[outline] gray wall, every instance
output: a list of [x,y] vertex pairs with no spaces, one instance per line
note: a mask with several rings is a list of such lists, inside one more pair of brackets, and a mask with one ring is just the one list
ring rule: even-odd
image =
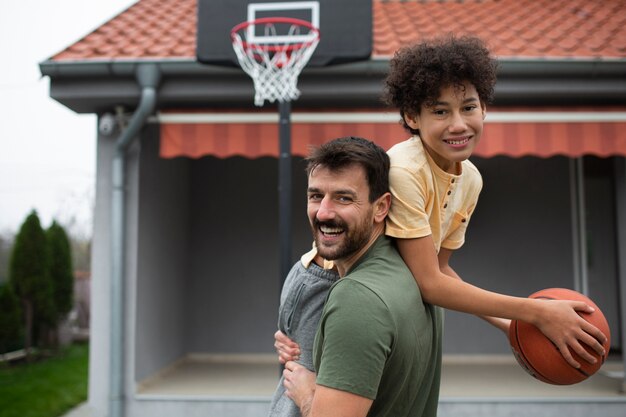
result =
[[[573,288],[573,270],[569,173],[568,159],[562,157],[543,159],[529,157],[516,159],[504,157],[489,158],[471,158],[482,173],[484,184],[478,205],[470,223],[465,245],[452,256],[451,265],[464,280],[485,289],[510,295],[525,296],[546,287],[564,287]],[[451,311],[446,313],[446,323],[444,349],[445,353],[507,353],[511,351],[504,335],[476,317]]]
[[[137,304],[137,378],[142,378],[187,353],[272,353],[279,295],[278,257],[277,162],[274,158],[247,159],[239,157],[224,159],[205,157],[195,160],[181,158],[166,160],[157,158],[157,141],[142,142],[140,183],[141,203]],[[562,157],[546,159],[497,157],[473,160],[483,174],[485,184],[477,210],[472,219],[465,246],[452,256],[452,265],[465,280],[486,289],[522,297],[546,287],[573,287],[573,269],[570,198],[569,159]],[[444,352],[470,354],[509,353],[510,349],[504,335],[476,317],[454,312],[447,312]],[[301,158],[294,160],[293,231],[293,261],[310,248],[311,239],[305,212],[306,179]]]
[[107,410],[109,379],[110,351],[110,291],[111,257],[110,211],[111,207],[111,161],[113,157],[114,141],[110,138],[98,134],[96,159],[97,173],[95,196],[94,221],[94,231],[92,249],[92,262],[90,332],[89,379],[89,402],[94,410],[99,410],[97,417],[104,415],[102,410]]
[[[158,137],[158,132],[151,132],[145,136],[142,142],[138,187],[139,191],[138,241],[137,256],[138,260],[136,299],[136,378],[143,379],[151,373],[187,353],[185,342],[185,330],[187,326],[186,297],[189,286],[189,188],[189,169],[190,161],[185,159],[167,160],[158,157],[157,141],[150,138]],[[157,129],[150,125],[149,130]]]
[[587,256],[589,296],[601,309],[609,324],[611,335],[611,345],[613,349],[621,346],[621,337],[619,303],[619,279],[616,211],[614,163],[611,159],[601,159],[593,157],[586,157],[584,165],[585,175],[585,193],[587,242],[588,246]]
[[[191,268],[187,315],[190,321],[186,334],[189,351],[230,352],[273,352],[273,334],[276,328],[280,281],[278,268],[279,254],[278,224],[277,161],[272,158],[249,159],[241,158],[221,159],[206,157],[192,162],[190,218],[191,224],[190,264]],[[294,177],[293,230],[295,231],[293,253],[294,260],[310,245],[310,238],[306,227],[304,175]],[[297,174],[303,171],[296,160],[292,171]]]

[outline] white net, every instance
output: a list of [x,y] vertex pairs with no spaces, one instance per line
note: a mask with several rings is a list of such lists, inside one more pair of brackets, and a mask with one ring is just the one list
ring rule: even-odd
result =
[[[246,26],[240,30],[232,32],[233,47],[242,68],[253,80],[255,91],[254,105],[262,106],[266,100],[270,102],[283,102],[298,99],[300,92],[297,87],[298,76],[306,65],[314,52],[319,42],[318,32],[310,32],[314,34],[313,40],[293,42],[275,42],[253,43],[246,40]],[[301,28],[299,24],[292,24],[287,36],[300,35]],[[275,34],[275,26],[271,23],[264,23],[266,34]]]

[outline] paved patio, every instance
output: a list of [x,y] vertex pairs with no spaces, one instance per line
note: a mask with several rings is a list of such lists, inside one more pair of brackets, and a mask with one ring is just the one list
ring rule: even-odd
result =
[[[445,356],[442,378],[440,416],[524,416],[537,415],[548,416],[557,415],[570,417],[581,416],[626,416],[626,396],[621,390],[623,368],[620,360],[608,361],[600,372],[583,382],[569,386],[556,386],[539,382],[524,372],[511,356]],[[279,368],[274,355],[191,355],[178,361],[138,384],[137,397],[143,400],[178,400],[209,401],[213,398],[226,399],[270,397],[275,389],[279,375]],[[85,403],[69,413],[64,417],[94,417]]]

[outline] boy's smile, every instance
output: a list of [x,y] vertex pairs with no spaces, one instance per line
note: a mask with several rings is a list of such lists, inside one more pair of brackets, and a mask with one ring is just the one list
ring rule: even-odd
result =
[[466,81],[461,88],[454,86],[441,88],[440,95],[434,103],[422,105],[419,114],[412,116],[405,116],[406,123],[413,129],[419,129],[422,142],[426,150],[438,166],[445,171],[454,174],[460,174],[457,167],[457,163],[469,158],[481,137],[485,112],[485,105],[481,102],[474,86]]

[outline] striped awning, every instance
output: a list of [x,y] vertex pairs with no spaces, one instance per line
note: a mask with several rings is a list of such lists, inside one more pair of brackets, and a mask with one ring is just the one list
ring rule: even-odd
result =
[[[487,115],[483,136],[473,154],[486,158],[501,155],[513,157],[531,156],[548,157],[559,155],[574,157],[593,155],[601,157],[616,156],[626,156],[626,109],[595,111],[586,109],[562,111],[542,111],[532,110],[509,111],[489,109]],[[277,157],[279,150],[278,113],[260,111],[256,112],[164,112],[157,115],[156,120],[160,125],[161,140],[160,155],[164,158],[184,157],[197,158],[208,155],[224,158],[238,156],[250,158]],[[359,136],[373,140],[386,149],[408,137],[408,133],[400,126],[398,114],[380,111],[347,111],[294,112],[291,116],[292,155],[307,156],[310,148],[335,138],[345,136]]]

